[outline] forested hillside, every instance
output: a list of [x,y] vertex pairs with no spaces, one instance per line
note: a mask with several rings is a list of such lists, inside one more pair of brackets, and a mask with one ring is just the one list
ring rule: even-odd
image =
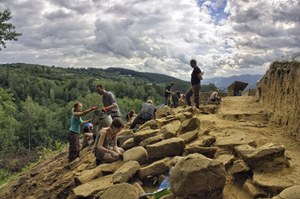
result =
[[[19,170],[28,160],[19,162],[15,160],[12,163],[12,158],[21,154],[25,154],[30,160],[29,152],[40,150],[44,148],[55,150],[62,143],[66,142],[66,136],[69,126],[70,111],[75,101],[81,101],[85,108],[96,105],[102,107],[101,97],[95,92],[97,84],[104,84],[108,90],[115,94],[123,115],[125,115],[131,108],[138,112],[142,103],[149,98],[153,100],[156,106],[162,104],[164,100],[164,89],[169,80],[174,80],[175,84],[175,89],[185,91],[190,83],[167,76],[160,76],[160,81],[154,81],[155,74],[150,74],[149,78],[146,73],[143,74],[138,72],[128,70],[126,74],[117,70],[107,69],[107,70],[91,68],[85,69],[61,68],[27,64],[4,64],[0,66],[0,159],[0,181],[8,172]],[[205,91],[215,89],[214,85],[202,86]],[[91,113],[85,117],[87,118],[91,117]]]

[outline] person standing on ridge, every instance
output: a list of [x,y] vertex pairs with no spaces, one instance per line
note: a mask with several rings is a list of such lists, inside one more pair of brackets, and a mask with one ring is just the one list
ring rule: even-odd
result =
[[170,106],[172,101],[172,94],[173,92],[171,90],[174,85],[174,84],[172,81],[167,87],[166,85],[165,92],[165,105]]
[[116,101],[116,100],[112,92],[108,91],[105,90],[104,85],[99,84],[96,88],[97,88],[97,90],[98,94],[102,96],[102,100],[103,106],[101,110],[111,115],[112,119],[116,118],[121,116],[121,113]]
[[200,96],[201,80],[204,78],[202,77],[204,73],[197,65],[196,59],[195,61],[193,58],[190,62],[190,66],[194,69],[193,70],[191,74],[191,88],[187,91],[185,96],[186,98],[186,102],[188,106],[192,106],[191,99],[190,99],[193,94],[194,97],[195,107],[199,109],[200,103]]

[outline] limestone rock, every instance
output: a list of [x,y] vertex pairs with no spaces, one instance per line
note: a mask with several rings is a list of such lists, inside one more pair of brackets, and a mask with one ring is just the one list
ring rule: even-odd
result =
[[113,186],[108,188],[100,197],[102,199],[137,199],[139,198],[139,194],[135,187],[133,185],[126,183],[120,183],[122,184],[113,185]]
[[233,155],[229,154],[222,154],[215,158],[215,160],[222,162],[224,164],[226,171],[233,163],[233,161],[235,157]]
[[75,175],[74,179],[77,185],[83,184],[87,182],[102,176],[102,173],[108,174],[112,174],[124,163],[122,162],[113,162],[115,163],[107,164],[102,164],[98,166],[93,169],[85,170]]
[[171,189],[175,197],[181,198],[200,199],[198,198],[213,199],[223,199],[223,189],[225,185],[226,180],[226,176],[225,169],[223,164],[217,161],[207,158],[202,155],[198,154],[191,154],[176,164],[172,170],[170,175]]
[[260,198],[269,196],[267,194],[267,193],[260,189],[256,187],[255,186],[252,182],[251,180],[247,179],[244,184],[243,187],[249,194],[252,198]]
[[229,174],[231,174],[231,175],[243,172],[248,172],[250,169],[246,163],[242,160],[236,160],[233,164],[233,165],[229,170]]
[[215,153],[216,153],[217,149],[217,147],[208,147],[192,146],[187,146],[185,149],[185,151],[187,154],[198,153],[203,155],[209,158],[213,158]]
[[176,120],[172,122],[167,124],[168,125],[164,125],[161,129],[161,132],[159,133],[163,134],[166,139],[174,137],[176,137],[176,132],[179,130],[181,123],[179,120]]
[[253,172],[253,180],[254,184],[263,189],[273,194],[277,194],[286,188],[291,186],[294,185],[292,181],[284,176],[285,175],[278,175],[270,173],[267,173]]
[[172,156],[181,155],[182,155],[184,151],[185,143],[183,139],[179,138],[169,138],[171,139],[164,140],[160,142],[150,145],[147,146],[146,149],[148,153],[149,159],[163,158]]
[[142,179],[146,179],[148,175],[149,176],[157,176],[166,172],[169,171],[168,162],[169,164],[170,158],[166,158],[155,162],[147,166],[140,168],[139,173],[139,178]]
[[113,174],[112,179],[114,184],[127,182],[139,169],[140,167],[139,163],[136,161],[130,161],[125,163]]
[[139,131],[141,131],[145,129],[145,128],[156,129],[160,129],[161,127],[161,123],[157,120],[151,119],[153,120],[150,120],[145,123],[138,128]]
[[79,197],[83,197],[85,198],[91,196],[96,193],[101,191],[105,190],[113,185],[112,180],[112,175],[106,175],[108,176],[101,177],[86,183],[78,186],[73,189],[73,191],[76,197],[81,198]]
[[152,137],[156,135],[157,135],[160,130],[147,130],[143,131],[139,131],[134,134],[134,139],[136,143],[139,143],[144,140],[150,137]]
[[243,159],[253,168],[260,166],[266,162],[268,162],[273,161],[276,157],[280,157],[284,156],[285,149],[283,145],[268,143],[258,148],[254,148],[248,145],[242,145],[235,147],[235,149],[239,157]]
[[289,187],[283,190],[277,197],[277,199],[299,199],[300,197],[300,185],[296,185]]
[[246,159],[253,159],[258,160],[265,157],[270,156],[282,156],[285,150],[284,146],[282,145],[270,143],[268,143],[258,148],[255,148],[248,145],[242,145],[235,147],[236,151],[241,158]]
[[179,131],[178,129],[177,135],[181,135],[185,133],[190,131],[199,130],[200,126],[200,122],[198,118],[197,117],[193,117],[193,118],[185,120],[186,121],[183,121],[181,125]]
[[215,136],[203,135],[198,135],[198,139],[194,142],[190,143],[190,145],[196,146],[209,147],[213,145],[216,141],[216,137]]
[[96,167],[96,168],[88,170],[86,170],[76,174],[74,177],[74,179],[77,185],[83,184],[89,181],[101,176],[102,174],[101,169],[100,167]]
[[158,108],[156,112],[156,118],[158,119],[164,117],[165,117],[171,114],[172,110],[169,106],[165,106]]
[[136,146],[137,146],[136,141],[135,143],[134,138],[131,138],[127,140],[123,143],[124,144],[120,146],[125,150],[127,150]]
[[161,134],[157,135],[152,137],[150,137],[146,139],[139,143],[141,144],[138,145],[145,147],[148,145],[156,143],[162,141],[164,138],[165,137]]
[[118,142],[119,145],[122,146],[126,140],[127,141],[129,139],[134,137],[134,133],[133,130],[127,129],[122,131],[121,131],[118,136],[117,138]]
[[241,133],[242,134],[235,134],[221,139],[221,138],[216,141],[215,146],[224,147],[228,149],[233,150],[235,146],[246,144],[250,145],[251,146],[256,147],[256,145],[255,141],[247,137],[245,134]]
[[188,132],[179,136],[181,138],[185,141],[186,145],[187,144],[196,139],[197,139],[199,131],[197,130],[189,132]]
[[144,147],[140,146],[139,146],[132,148],[128,150],[123,153],[123,161],[128,162],[126,161],[134,160],[138,162],[139,164],[143,164],[147,161],[148,157],[148,154]]

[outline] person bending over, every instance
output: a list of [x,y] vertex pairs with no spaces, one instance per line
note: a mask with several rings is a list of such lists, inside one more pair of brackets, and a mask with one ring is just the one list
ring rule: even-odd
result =
[[106,162],[110,163],[119,160],[124,151],[122,148],[117,146],[117,136],[119,132],[123,129],[125,125],[123,121],[119,118],[114,118],[109,128],[102,128],[99,132],[95,142],[94,148],[94,152],[96,159],[96,165],[98,165],[102,163],[102,162]]

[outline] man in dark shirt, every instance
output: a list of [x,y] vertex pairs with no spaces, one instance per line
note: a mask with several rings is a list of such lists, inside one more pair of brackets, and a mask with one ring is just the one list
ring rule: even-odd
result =
[[173,81],[172,83],[169,84],[165,89],[165,105],[170,106],[171,104],[172,92],[171,90],[174,85]]
[[156,117],[155,112],[156,114],[156,108],[153,104],[152,100],[148,100],[147,103],[143,103],[143,105],[140,111],[137,116],[132,123],[130,127],[130,129],[135,129],[137,124],[143,124],[148,121],[152,119],[155,119]]
[[192,87],[186,92],[186,103],[190,106],[192,106],[191,100],[190,99],[192,95],[194,96],[194,100],[196,108],[199,108],[200,104],[200,95],[199,97],[201,85],[200,83],[203,78],[202,77],[203,74],[205,73],[201,71],[201,70],[197,65],[197,64],[196,60],[192,59],[190,62],[190,65],[193,69],[191,76],[191,83]]

